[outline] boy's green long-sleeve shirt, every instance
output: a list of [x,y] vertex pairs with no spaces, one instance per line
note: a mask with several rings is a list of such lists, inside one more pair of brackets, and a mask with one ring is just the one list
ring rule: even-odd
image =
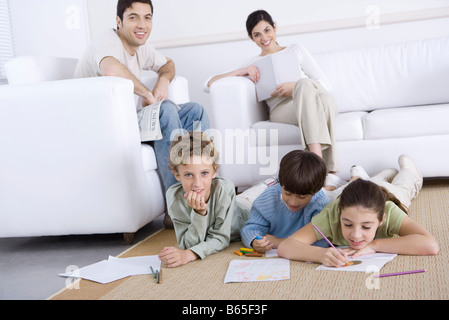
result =
[[168,212],[173,222],[176,234],[177,242],[181,250],[190,249],[202,259],[214,253],[221,251],[229,245],[231,238],[231,232],[235,207],[235,188],[232,182],[224,178],[216,178],[212,181],[210,198],[207,204],[207,216],[201,216],[188,206],[184,196],[185,192],[180,182],[169,188],[166,195]]

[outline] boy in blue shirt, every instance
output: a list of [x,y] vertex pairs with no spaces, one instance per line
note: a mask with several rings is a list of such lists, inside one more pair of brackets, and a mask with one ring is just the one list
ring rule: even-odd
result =
[[326,178],[327,170],[324,161],[317,155],[309,151],[295,150],[286,155],[280,163],[279,176],[279,183],[266,189],[254,202],[247,221],[240,232],[244,247],[252,247],[258,252],[266,252],[279,246],[280,242],[310,222],[313,216],[319,213],[329,202],[328,197],[322,190]]

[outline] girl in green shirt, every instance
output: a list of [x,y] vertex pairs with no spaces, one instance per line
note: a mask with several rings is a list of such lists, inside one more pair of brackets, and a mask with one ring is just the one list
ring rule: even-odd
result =
[[[386,189],[366,180],[359,179],[350,183],[343,191],[340,198],[330,203],[307,225],[282,242],[278,249],[278,254],[282,257],[293,260],[317,262],[330,267],[342,267],[347,264],[349,255],[353,257],[379,252],[412,255],[436,255],[439,251],[439,247],[435,239],[430,233],[407,216],[407,210],[393,194],[389,193]],[[321,248],[310,245],[323,237],[315,229],[312,225],[316,226],[334,245],[349,246],[341,251],[343,255],[333,248]]]

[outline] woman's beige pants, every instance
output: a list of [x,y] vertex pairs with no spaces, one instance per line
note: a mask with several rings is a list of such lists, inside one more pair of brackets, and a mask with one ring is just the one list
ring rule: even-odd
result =
[[334,100],[326,90],[316,81],[308,78],[305,78],[298,81],[295,86],[292,97],[284,100],[270,113],[270,120],[274,122],[298,125],[301,132],[301,141],[304,148],[308,150],[308,145],[313,144],[321,144],[322,148],[323,159],[329,172],[338,172],[338,163],[334,131],[334,123],[337,110]]

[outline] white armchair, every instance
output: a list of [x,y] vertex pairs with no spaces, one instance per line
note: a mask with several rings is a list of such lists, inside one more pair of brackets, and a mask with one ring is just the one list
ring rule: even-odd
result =
[[[157,171],[157,165],[154,151],[149,145],[141,144],[136,113],[132,82],[121,78],[107,77],[59,80],[65,76],[57,72],[49,77],[32,76],[37,79],[34,83],[18,84],[21,78],[12,76],[15,68],[26,69],[29,61],[37,62],[31,56],[20,63],[16,60],[11,62],[7,68],[8,76],[14,84],[0,86],[0,145],[2,149],[0,160],[0,237],[44,236],[51,235],[125,233],[126,241],[132,241],[132,234],[164,212],[165,204],[162,186]],[[187,81],[179,76],[170,87],[171,99],[180,104],[188,99]],[[60,58],[40,58],[39,61],[46,60],[45,67],[54,62],[53,67],[63,62]],[[154,82],[154,74],[143,82],[149,83]],[[69,68],[73,74],[74,64],[63,66]]]
[[[206,92],[210,92],[211,105],[210,116],[213,128],[216,130],[213,134],[217,149],[220,151],[221,162],[220,167],[220,175],[231,179],[237,187],[250,186],[264,179],[260,175],[260,163],[257,159],[257,148],[254,143],[257,133],[251,130],[253,124],[258,122],[265,121],[268,117],[267,109],[264,103],[258,102],[256,95],[254,84],[249,79],[242,77],[228,77],[213,83],[211,87],[204,86]],[[268,175],[274,175],[277,169],[270,173],[269,171]],[[276,162],[275,167],[278,165],[276,157]]]

